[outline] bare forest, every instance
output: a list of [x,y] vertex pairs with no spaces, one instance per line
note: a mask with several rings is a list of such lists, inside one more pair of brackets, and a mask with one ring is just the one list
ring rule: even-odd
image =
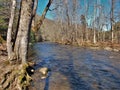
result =
[[[54,8],[51,8],[51,13],[55,14],[55,21],[48,20],[46,19],[40,30],[41,34],[42,35],[44,40],[48,40],[65,44],[75,45],[82,46],[91,46],[104,47],[108,46],[109,47],[114,47],[115,45],[116,49],[119,45],[120,41],[120,24],[119,9],[116,9],[119,7],[120,1],[118,0],[108,0],[108,6],[105,6],[107,5],[100,2],[102,0],[96,0],[93,2],[92,2],[89,0],[81,0],[81,3],[80,0],[73,0],[70,2],[67,0],[63,1],[61,0],[59,1],[54,1],[53,4]],[[50,23],[50,27],[46,27],[49,25]]]

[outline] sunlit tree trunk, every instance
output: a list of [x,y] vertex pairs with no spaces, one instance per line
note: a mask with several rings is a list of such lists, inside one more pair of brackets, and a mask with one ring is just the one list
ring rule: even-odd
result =
[[96,31],[95,26],[96,14],[96,6],[95,5],[97,4],[94,4],[94,16],[93,29],[93,43],[96,44]]
[[111,1],[111,40],[113,44],[114,40],[114,25],[113,27],[114,19],[114,2],[116,1],[112,0]]
[[12,46],[12,32],[13,24],[15,13],[16,4],[16,0],[12,0],[12,3],[11,14],[8,27],[7,38],[7,45],[8,59],[10,59],[12,55],[13,50],[12,52],[13,49]]
[[35,27],[35,17],[37,8],[38,2],[38,0],[35,0],[34,4],[33,13],[33,18],[32,23],[32,27]]
[[[89,0],[88,1],[88,2],[85,0],[84,0],[85,6],[85,18],[87,21],[88,16],[89,4]],[[85,29],[86,33],[85,31],[86,35],[85,37],[86,41],[89,41],[88,34],[89,33],[88,30],[87,24],[88,25],[86,20],[86,29],[85,27],[86,31]]]
[[20,25],[19,26],[20,23],[21,13],[22,1],[18,4],[21,4],[19,5],[20,7],[19,11],[18,14],[19,12],[18,17],[16,29],[14,35],[15,33],[14,37],[15,35],[14,39],[13,44],[13,49],[14,49],[17,36],[19,27]]
[[28,51],[28,46],[29,40],[30,30],[32,21],[32,17],[34,4],[34,0],[28,0],[30,1],[22,0],[22,2],[21,15],[20,22],[18,32],[16,41],[15,45],[15,49],[14,49],[16,57],[18,58],[16,59],[22,60],[22,63],[26,63]]
[[93,39],[93,43],[96,44],[96,32],[94,27],[94,30],[93,35],[94,33]]

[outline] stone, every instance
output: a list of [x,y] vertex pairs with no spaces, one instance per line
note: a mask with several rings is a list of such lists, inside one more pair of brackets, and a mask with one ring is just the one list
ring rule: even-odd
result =
[[46,67],[43,67],[39,69],[39,71],[42,75],[41,74],[41,79],[43,79],[47,78],[48,74],[48,72],[51,70]]

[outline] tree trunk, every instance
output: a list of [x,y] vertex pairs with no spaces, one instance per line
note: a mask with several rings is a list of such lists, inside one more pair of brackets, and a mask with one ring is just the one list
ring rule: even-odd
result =
[[8,55],[10,56],[10,60],[14,60],[15,59],[15,61],[12,62],[16,64],[16,59],[20,60],[20,64],[18,64],[14,65],[7,70],[8,73],[3,74],[4,81],[2,82],[2,86],[0,87],[4,88],[1,90],[10,90],[14,89],[19,90],[27,90],[26,86],[30,85],[31,78],[29,72],[28,73],[27,68],[29,68],[29,64],[27,63],[25,62],[27,62],[28,48],[30,32],[32,21],[32,20],[34,16],[33,14],[36,13],[32,11],[34,11],[34,4],[35,0],[21,0],[20,12],[19,15],[20,13],[18,20],[19,22],[16,31],[15,46],[11,44],[13,43],[11,42],[12,34],[11,36],[13,24],[15,10],[16,2],[18,0],[13,0],[13,4],[11,13],[11,17],[10,19],[8,31],[7,42]]
[[20,6],[19,13],[17,23],[15,34],[13,45],[13,49],[14,49],[17,36],[19,27],[21,15],[21,13],[22,1],[20,2]]
[[96,2],[94,5],[94,21],[93,26],[94,24],[93,29],[93,42],[95,45],[97,41],[96,40],[96,31],[95,27],[96,15]]
[[34,4],[33,13],[33,18],[32,23],[32,27],[35,27],[35,18],[37,7],[38,0],[35,0]]
[[114,40],[114,25],[113,27],[114,19],[114,0],[111,0],[111,40],[113,44]]
[[16,4],[16,0],[13,0],[12,2],[11,15],[8,28],[7,37],[7,46],[8,58],[10,60],[13,50],[12,52],[13,49],[12,48],[12,32],[13,24],[15,13]]
[[51,5],[53,0],[49,0],[49,1],[44,10],[41,17],[35,26],[33,27],[33,31],[36,32],[39,30],[43,22],[43,20],[44,20],[47,13]]
[[18,60],[22,60],[22,63],[26,63],[28,51],[28,46],[29,40],[30,30],[33,17],[32,16],[33,14],[34,0],[28,0],[30,1],[22,0],[22,2],[21,15],[20,22],[18,32],[16,41],[15,46],[15,50],[14,48],[15,54]]

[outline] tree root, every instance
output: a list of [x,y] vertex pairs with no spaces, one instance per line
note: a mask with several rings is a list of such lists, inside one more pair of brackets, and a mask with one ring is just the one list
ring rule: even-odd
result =
[[29,67],[28,64],[24,64],[23,66],[22,64],[22,69],[20,70],[20,74],[18,78],[19,87],[23,89],[20,90],[26,90],[27,86],[31,85],[30,84],[30,82],[32,79],[29,75],[27,71],[26,70],[27,67]]
[[16,65],[12,68],[5,72],[3,74],[1,78],[0,85],[0,90],[26,90],[27,88],[30,84],[30,82],[32,79],[28,72],[27,72],[26,68],[30,66],[27,64],[23,64],[25,65],[18,65],[20,66]]

